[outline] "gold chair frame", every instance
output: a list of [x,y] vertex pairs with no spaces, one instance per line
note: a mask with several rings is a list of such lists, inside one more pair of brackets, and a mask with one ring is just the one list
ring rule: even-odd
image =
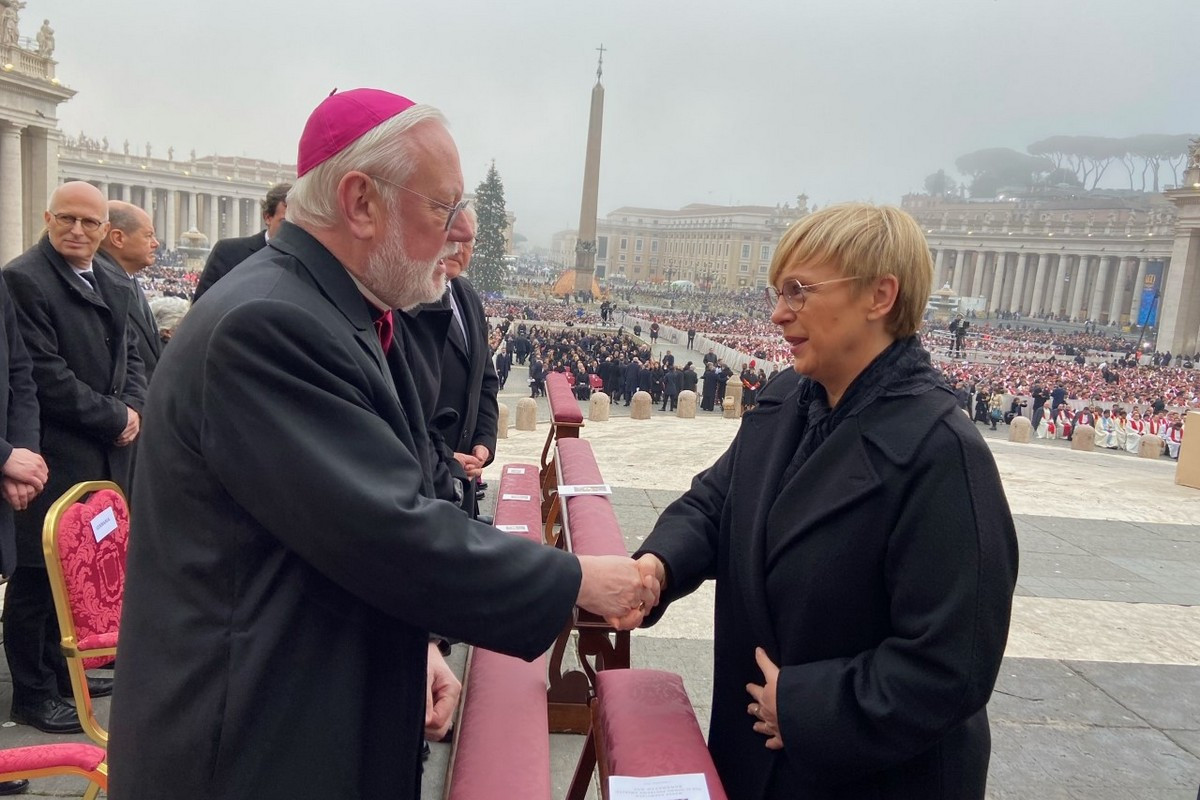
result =
[[43,549],[61,635],[61,648],[67,663],[74,697],[81,724],[88,737],[102,747],[107,747],[109,733],[96,720],[83,662],[85,658],[116,656],[117,646],[84,650],[79,647],[64,574],[58,555],[58,527],[66,511],[87,495],[106,489],[115,490],[128,510],[128,503],[124,493],[118,485],[110,481],[89,481],[75,484],[52,505],[45,516],[43,527]]

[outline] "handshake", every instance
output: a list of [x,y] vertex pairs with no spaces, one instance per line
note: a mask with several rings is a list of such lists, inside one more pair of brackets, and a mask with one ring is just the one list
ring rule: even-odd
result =
[[616,630],[630,630],[637,627],[658,603],[665,579],[665,568],[661,561],[653,554],[645,554],[636,560],[620,556],[579,556],[582,578],[576,604],[582,608],[603,617]]

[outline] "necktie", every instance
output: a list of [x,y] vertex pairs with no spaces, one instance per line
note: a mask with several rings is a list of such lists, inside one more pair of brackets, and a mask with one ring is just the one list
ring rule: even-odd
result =
[[98,294],[98,289],[96,279],[94,274],[91,270],[80,273],[81,277],[87,282],[94,293]]
[[394,336],[394,326],[393,311],[387,310],[374,320],[374,324],[380,343],[382,350],[386,356],[392,344]]

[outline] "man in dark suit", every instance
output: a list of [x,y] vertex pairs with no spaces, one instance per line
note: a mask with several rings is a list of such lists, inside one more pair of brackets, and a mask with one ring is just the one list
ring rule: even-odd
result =
[[133,502],[118,681],[111,712],[111,795],[124,798],[391,797],[415,800],[420,794],[420,754],[429,687],[433,723],[445,729],[458,686],[430,639],[430,631],[529,659],[544,653],[577,603],[628,627],[641,603],[652,604],[653,577],[642,576],[629,558],[583,559],[494,530],[434,497],[427,425],[392,309],[433,302],[446,290],[441,260],[469,236],[461,212],[462,178],[456,149],[438,111],[390,93],[361,88],[328,96],[314,111],[300,140],[297,181],[289,197],[288,219],[267,245],[196,304],[163,353],[148,406]]
[[193,299],[194,303],[222,277],[252,254],[263,248],[285,219],[287,207],[287,194],[291,187],[291,183],[280,183],[271,187],[261,204],[264,230],[249,236],[219,240],[212,248],[198,282]]
[[436,429],[442,443],[441,456],[455,478],[464,483],[462,505],[473,517],[476,512],[475,484],[487,464],[491,463],[496,448],[499,380],[492,362],[487,332],[487,320],[481,298],[464,274],[472,256],[476,222],[475,211],[468,206],[463,212],[469,224],[471,238],[459,244],[458,250],[443,260],[449,290],[436,303],[422,306],[410,312],[401,312],[397,317],[409,336],[408,350],[427,419]]
[[[0,314],[2,318],[3,335],[0,339],[0,380],[7,380],[6,384],[0,386],[0,466],[0,492],[5,502],[0,505],[0,574],[11,576],[17,564],[14,518],[13,512],[25,509],[30,501],[43,490],[49,473],[44,460],[40,455],[40,427],[35,383],[32,377],[32,364],[18,329],[15,310],[4,281],[0,279]],[[5,796],[24,792],[30,782],[22,780],[0,782],[0,794]]]
[[[103,271],[93,269],[94,256],[108,229],[106,199],[92,184],[70,181],[53,192],[45,216],[47,232],[39,242],[4,268],[3,276],[11,293],[21,334],[32,360],[41,420],[41,445],[50,473],[44,492],[16,516],[18,565],[9,582],[4,612],[5,649],[13,680],[12,719],[52,734],[81,731],[76,710],[61,698],[71,692],[41,546],[43,519],[50,505],[75,483],[87,480],[113,480],[126,491],[146,388],[141,359],[128,322],[133,295]],[[88,678],[93,697],[111,693],[110,679]]]
[[108,273],[116,285],[126,287],[131,295],[129,314],[131,329],[134,333],[148,384],[152,376],[162,349],[160,333],[147,299],[136,274],[154,264],[158,244],[152,220],[140,207],[120,201],[108,201],[109,230],[101,244],[95,260],[98,267]]

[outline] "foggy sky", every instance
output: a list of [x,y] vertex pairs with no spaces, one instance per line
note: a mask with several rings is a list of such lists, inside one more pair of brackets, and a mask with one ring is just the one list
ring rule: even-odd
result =
[[[57,33],[58,77],[79,95],[59,108],[63,133],[130,141],[136,153],[150,140],[156,152],[235,155],[295,162],[295,145],[308,113],[332,88],[381,87],[442,108],[459,146],[466,189],[473,190],[494,158],[518,232],[543,246],[555,230],[577,227],[589,106],[599,44],[604,43],[606,98],[599,206],[601,216],[622,205],[676,208],[692,202],[775,205],[804,192],[817,204],[856,199],[892,203],[963,153],[988,146],[1017,148],[1051,134],[1125,135],[1200,131],[1200,85],[1195,37],[1200,11],[1198,0],[742,0],[534,0],[430,2],[167,0],[29,0],[21,18],[22,35],[33,36],[46,16]],[[1110,170],[1106,183],[1119,186],[1124,172]]]

